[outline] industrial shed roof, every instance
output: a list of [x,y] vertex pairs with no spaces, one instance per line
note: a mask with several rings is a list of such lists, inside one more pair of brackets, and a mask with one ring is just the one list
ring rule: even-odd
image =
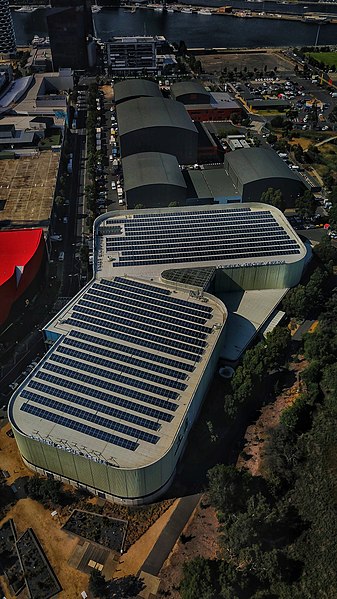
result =
[[198,198],[208,198],[212,197],[216,198],[223,197],[237,197],[238,199],[241,197],[239,192],[235,187],[231,179],[224,168],[220,168],[217,169],[189,170],[188,173]]
[[196,129],[190,117],[181,103],[172,100],[161,98],[138,98],[123,103],[117,106],[117,117],[119,128],[119,135],[121,136],[128,133],[148,128],[163,127],[167,127],[184,129],[196,132]]
[[173,185],[186,188],[184,178],[180,170],[176,157],[168,154],[153,152],[145,152],[132,155],[127,157],[122,160],[124,179],[124,187],[125,191],[146,185]]
[[195,80],[191,80],[189,81],[185,81],[172,84],[171,89],[171,93],[174,98],[177,98],[184,95],[189,94],[201,94],[205,96],[210,99],[210,94],[204,87],[201,83]]
[[260,148],[244,148],[228,153],[225,158],[230,168],[235,171],[242,184],[246,184],[260,179],[283,178],[299,181],[298,177],[274,151]]
[[141,79],[129,79],[131,80],[120,81],[114,85],[115,102],[117,103],[128,100],[128,99],[137,97],[157,97],[161,98],[162,95],[158,86],[155,82],[147,80]]

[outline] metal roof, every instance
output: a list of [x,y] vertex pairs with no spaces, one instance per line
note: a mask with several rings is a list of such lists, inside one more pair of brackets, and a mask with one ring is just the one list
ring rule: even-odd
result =
[[155,152],[143,152],[126,157],[122,161],[124,180],[124,187],[125,191],[147,185],[172,185],[187,188],[177,160],[175,156],[167,154]]
[[161,99],[162,95],[158,86],[155,82],[149,80],[139,79],[129,79],[115,83],[114,88],[115,101],[116,103],[127,100],[130,98],[141,97],[160,97]]
[[98,276],[110,277],[120,273],[152,280],[160,280],[162,271],[170,268],[195,268],[219,265],[225,268],[233,265],[264,264],[281,261],[289,264],[302,259],[306,253],[306,249],[282,213],[273,207],[258,203],[246,203],[233,205],[218,205],[193,207],[131,210],[102,215],[96,222],[97,230],[95,262],[95,270]]
[[[140,468],[161,459],[174,443],[189,410],[227,319],[227,311],[223,303],[214,296],[178,286],[174,287],[158,282],[167,268],[192,268],[244,266],[284,262],[289,263],[304,259],[306,249],[281,212],[272,207],[261,204],[247,204],[243,206],[148,209],[139,211],[117,211],[100,216],[95,222],[95,245],[94,278],[45,328],[57,341],[13,395],[9,407],[10,420],[19,432],[42,442],[122,468]],[[211,269],[206,272],[208,278],[213,273]]]
[[220,168],[218,169],[213,169],[191,170],[187,171],[192,183],[198,198],[211,198],[228,197],[235,198],[233,197],[242,198],[239,192],[235,187],[230,177],[224,168]]
[[167,127],[179,129],[186,129],[196,133],[196,129],[190,117],[181,103],[168,99],[150,97],[130,100],[118,105],[116,108],[120,136],[134,131],[138,131],[146,128]]
[[255,181],[263,179],[282,178],[295,180],[296,182],[300,181],[298,177],[277,154],[272,150],[260,148],[246,148],[242,149],[238,149],[225,155],[225,167],[227,162],[231,170],[235,171],[236,175],[243,185]]
[[198,300],[186,290],[177,292],[164,286],[127,277],[93,281],[57,315],[53,322],[54,329],[60,336],[40,363],[19,388],[9,408],[11,421],[26,435],[56,446],[120,467],[141,467],[160,459],[172,445],[187,413],[205,368],[226,322],[227,312],[222,302],[207,294]]
[[210,100],[210,94],[201,83],[196,80],[190,80],[188,81],[184,81],[171,84],[171,93],[175,99],[184,95],[192,94],[196,94],[200,95],[201,94],[205,96],[209,99],[208,104]]

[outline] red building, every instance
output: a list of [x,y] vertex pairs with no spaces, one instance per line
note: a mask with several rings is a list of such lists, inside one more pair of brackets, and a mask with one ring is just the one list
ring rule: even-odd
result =
[[42,229],[22,229],[22,230],[0,231],[0,326],[6,321],[13,305],[27,289],[34,280],[40,269],[45,253],[45,243]]
[[225,105],[225,103],[221,104],[221,103],[206,105],[185,105],[185,107],[190,116],[193,121],[198,122],[223,121],[229,120],[233,114],[237,114],[240,118],[242,114],[242,109],[236,102],[232,101],[233,102],[228,101]]

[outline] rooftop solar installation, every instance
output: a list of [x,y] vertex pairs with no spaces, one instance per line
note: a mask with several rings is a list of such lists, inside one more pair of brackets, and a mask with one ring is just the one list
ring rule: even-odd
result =
[[187,209],[163,209],[159,211],[143,210],[139,213],[129,212],[122,217],[120,213],[114,218],[108,217],[102,220],[99,231],[97,269],[104,276],[110,273],[114,274],[121,270],[131,275],[148,271],[150,277],[156,277],[171,264],[174,269],[178,264],[193,267],[220,264],[224,267],[228,264],[248,262],[261,262],[270,260],[291,261],[298,258],[304,252],[288,223],[279,212],[262,205],[253,205],[253,207],[236,207],[213,206],[208,209],[193,210]]
[[[204,291],[205,284],[211,280],[218,268],[232,268],[296,262],[305,256],[305,248],[281,213],[274,208],[259,204],[230,207],[222,206],[132,211],[120,211],[99,217],[95,224],[94,257],[94,278],[51,321],[45,329],[53,343],[42,360],[15,393],[10,409],[16,428],[34,439],[121,468],[142,468],[161,459],[178,439],[183,426],[187,425],[189,409],[202,383],[210,359],[219,348],[219,340],[227,318],[226,308],[220,300]],[[198,268],[198,277],[190,278],[187,274]],[[202,281],[198,288],[188,281]],[[180,279],[179,270],[186,274]],[[166,275],[174,272],[172,279]]]
[[69,305],[56,318],[55,325],[61,335],[40,364],[36,371],[26,382],[20,394],[20,412],[25,412],[25,422],[29,417],[32,422],[32,436],[46,436],[49,443],[65,445],[73,450],[83,446],[90,455],[102,454],[107,462],[111,454],[121,465],[129,460],[130,455],[138,456],[140,462],[167,444],[171,427],[180,422],[190,398],[204,358],[212,348],[226,317],[215,301],[208,300],[203,302],[192,297],[189,292],[177,292],[160,285],[119,276],[112,279],[95,280]]

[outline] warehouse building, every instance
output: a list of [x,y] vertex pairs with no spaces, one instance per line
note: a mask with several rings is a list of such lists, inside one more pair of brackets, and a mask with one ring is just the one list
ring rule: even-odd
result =
[[139,79],[128,79],[114,84],[114,100],[116,105],[120,104],[126,101],[136,99],[142,97],[153,97],[162,98],[162,95],[158,85],[154,82],[149,80]]
[[128,208],[131,209],[139,205],[146,208],[155,207],[165,207],[172,203],[177,205],[181,205],[185,203],[186,195],[186,185],[177,160],[175,156],[156,152],[144,152],[146,153],[134,154],[122,159],[122,164],[124,180],[124,189]]
[[287,207],[293,206],[296,198],[303,193],[305,188],[303,182],[296,173],[292,171],[284,161],[273,150],[258,148],[244,148],[225,154],[224,165],[226,171],[230,177],[234,186],[238,191],[242,198],[242,202],[254,202],[259,201],[263,192],[270,188],[281,191]]
[[171,85],[171,95],[173,99],[186,105],[199,104],[210,104],[210,92],[207,91],[201,83],[195,80],[187,80],[189,81],[178,82]]
[[147,97],[127,101],[117,106],[116,111],[119,131],[121,155],[123,158],[134,154],[145,152],[158,152],[171,154],[177,158],[179,164],[194,164],[197,159],[197,153],[198,135],[195,126],[181,104],[172,100],[156,97]]
[[[170,486],[216,366],[226,335],[228,311],[219,294],[238,286],[242,290],[258,290],[260,304],[262,290],[279,291],[278,301],[285,289],[299,282],[306,259],[306,249],[282,214],[270,206],[252,204],[245,207],[170,208],[135,211],[118,211],[100,216],[95,223],[94,278],[45,328],[45,337],[51,349],[15,392],[9,404],[9,419],[23,459],[28,467],[40,473],[88,490],[103,498],[135,505],[155,500]],[[169,276],[180,271],[191,274],[191,280]]]
[[208,168],[184,171],[185,178],[187,185],[187,196],[189,204],[194,204],[197,200],[201,200],[206,204],[220,203],[225,204],[238,203],[242,202],[242,197],[237,188],[234,186],[232,181],[223,167],[217,168]]
[[175,83],[171,86],[171,94],[172,98],[184,104],[185,108],[193,121],[198,122],[220,121],[229,120],[235,113],[240,117],[242,114],[242,107],[226,92],[210,92],[206,90],[202,84],[194,80]]

